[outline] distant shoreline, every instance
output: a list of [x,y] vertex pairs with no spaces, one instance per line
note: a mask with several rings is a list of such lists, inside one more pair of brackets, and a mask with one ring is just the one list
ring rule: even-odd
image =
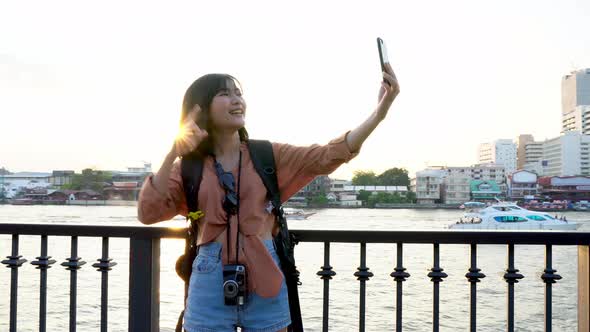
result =
[[77,206],[137,206],[137,201],[123,200],[67,200],[63,201],[59,200],[19,200],[13,201],[9,200],[0,201],[0,205],[1,204],[24,206],[39,205],[54,206],[60,205]]
[[[306,210],[321,209],[399,209],[422,210],[435,210],[439,209],[446,210],[461,210],[460,205],[452,204],[413,204],[403,203],[397,204],[377,203],[375,207],[357,206],[343,206],[327,204],[323,205],[313,204],[306,206],[294,206],[287,204],[283,205],[284,208],[289,208]],[[56,206],[115,206],[137,206],[137,201],[117,200],[83,200],[61,201],[54,201],[32,200],[25,203],[21,202],[15,204],[8,200],[0,200],[0,205],[6,205],[29,206],[33,205]],[[532,210],[542,212],[577,212],[573,209],[548,209],[546,210]],[[581,213],[586,211],[577,211]]]

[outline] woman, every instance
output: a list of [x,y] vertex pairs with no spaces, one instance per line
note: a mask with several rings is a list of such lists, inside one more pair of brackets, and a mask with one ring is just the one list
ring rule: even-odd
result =
[[[198,196],[199,209],[205,214],[198,221],[197,243],[200,251],[193,263],[184,318],[184,329],[189,332],[206,331],[235,331],[238,325],[245,331],[286,331],[291,321],[286,287],[272,239],[276,233],[275,218],[270,210],[265,188],[253,165],[248,152],[248,137],[245,127],[246,104],[236,79],[229,75],[211,74],[197,79],[188,89],[184,97],[181,118],[181,131],[157,173],[146,179],[139,196],[138,217],[143,224],[150,224],[170,219],[179,214],[186,216],[188,211],[182,182],[180,163],[176,158],[196,153],[204,156],[202,178]],[[360,126],[323,146],[298,147],[287,144],[272,143],[282,203],[319,175],[329,174],[356,155],[367,137],[386,116],[393,101],[399,92],[399,85],[390,64],[386,64],[376,109]],[[243,305],[226,305],[224,301],[222,268],[225,264],[243,264],[246,268],[248,294]],[[236,195],[235,212],[226,206],[228,191]],[[232,173],[235,187],[228,188],[219,178]]]

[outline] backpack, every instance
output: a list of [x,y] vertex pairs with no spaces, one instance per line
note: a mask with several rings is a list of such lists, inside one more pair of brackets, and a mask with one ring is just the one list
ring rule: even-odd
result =
[[[268,140],[248,140],[248,147],[252,161],[256,170],[267,190],[267,197],[272,204],[275,217],[279,227],[279,232],[273,239],[281,265],[281,269],[284,275],[288,293],[290,313],[292,323],[288,328],[288,332],[302,332],[303,328],[297,286],[301,284],[299,280],[299,271],[295,268],[294,247],[297,243],[296,238],[288,229],[284,212],[281,204],[272,145]],[[189,213],[198,211],[198,193],[202,176],[203,160],[200,156],[191,155],[181,158],[181,171],[186,200]],[[198,253],[198,247],[196,246],[197,224],[187,217],[189,223],[188,232],[185,243],[185,253],[179,257],[176,263],[176,272],[185,281],[185,307],[188,294],[189,281],[192,270],[192,264]],[[183,309],[177,323],[176,332],[182,332]]]

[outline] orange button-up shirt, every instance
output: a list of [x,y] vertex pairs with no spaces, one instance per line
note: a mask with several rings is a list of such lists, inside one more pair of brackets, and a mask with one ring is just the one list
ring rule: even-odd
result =
[[[263,297],[275,297],[279,292],[283,278],[282,273],[268,252],[262,241],[266,234],[276,235],[278,229],[275,224],[275,217],[268,209],[267,191],[254,166],[250,157],[247,146],[244,142],[240,148],[242,153],[241,174],[239,189],[239,217],[240,249],[238,262],[247,266],[248,289]],[[313,145],[306,147],[300,147],[278,143],[272,143],[281,201],[285,202],[317,176],[329,174],[356,156],[359,152],[351,152],[346,142],[347,133],[325,145]],[[172,167],[168,183],[169,191],[167,197],[156,190],[152,182],[153,175],[147,178],[139,194],[138,207],[138,219],[145,223],[153,223],[170,219],[177,215],[187,216],[187,207],[181,174],[180,159]],[[219,184],[212,157],[208,157],[204,159],[202,178],[198,195],[198,206],[205,216],[198,220],[198,228],[197,245],[206,244],[219,238],[227,229],[227,214],[221,205],[226,192]],[[227,250],[231,253],[230,260],[235,259],[238,220],[235,215],[229,219],[231,240],[227,249],[227,240],[222,241],[222,256],[223,264],[227,264]],[[238,183],[238,166],[232,172]]]

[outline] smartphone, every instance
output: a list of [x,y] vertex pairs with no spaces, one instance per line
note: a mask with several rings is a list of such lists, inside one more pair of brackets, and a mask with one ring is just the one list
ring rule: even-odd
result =
[[[379,53],[381,67],[381,71],[384,72],[386,71],[385,64],[389,63],[386,45],[382,39],[378,37],[377,40],[378,49]],[[383,81],[389,85],[389,81],[388,83],[384,78]]]
[[377,37],[377,42],[379,54],[381,66],[381,70],[385,72],[385,63],[389,63],[387,51],[386,46],[384,42],[381,38]]

